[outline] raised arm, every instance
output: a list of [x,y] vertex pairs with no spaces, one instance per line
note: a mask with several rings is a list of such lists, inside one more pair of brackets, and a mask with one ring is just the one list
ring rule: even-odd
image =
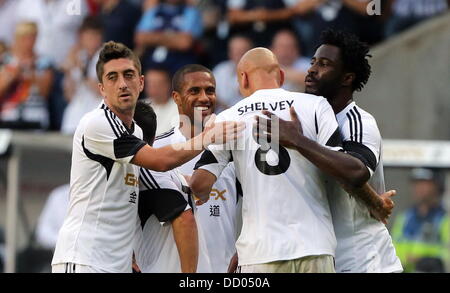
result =
[[210,120],[205,127],[204,131],[187,142],[175,144],[160,148],[154,148],[148,145],[146,145],[139,150],[134,157],[131,162],[136,165],[149,169],[157,171],[165,171],[170,170],[189,161],[201,153],[208,145],[216,143],[220,144],[224,142],[235,140],[245,127],[245,124],[241,122],[233,122],[229,121],[218,123],[214,123],[214,119]]
[[[290,110],[292,121],[286,121],[267,111],[263,111],[264,114],[279,121],[279,126],[278,133],[274,132],[273,134],[278,135],[279,144],[291,149],[295,149],[325,173],[333,177],[345,186],[360,187],[369,179],[370,174],[365,165],[358,159],[343,152],[336,151],[329,149],[310,139],[303,135],[302,127],[294,108]],[[258,116],[256,116],[258,127],[254,127],[254,131],[259,130],[255,135],[260,137],[262,133],[268,132],[268,138],[272,137],[272,121]],[[340,140],[338,129],[336,127],[336,131],[332,137],[332,140]],[[276,139],[275,135],[273,138]]]
[[[392,211],[394,205],[390,197],[394,195],[396,191],[390,191],[380,196],[367,184],[370,174],[366,166],[358,159],[350,155],[343,152],[331,150],[304,136],[301,125],[294,108],[291,108],[291,117],[292,121],[287,121],[277,118],[279,122],[278,138],[281,145],[296,150],[325,173],[335,178],[348,193],[362,200],[376,219],[386,223]],[[254,134],[259,137],[261,133],[266,132],[268,138],[272,138],[272,132],[271,121],[257,116],[258,132]],[[274,115],[265,110],[264,114],[274,118]]]

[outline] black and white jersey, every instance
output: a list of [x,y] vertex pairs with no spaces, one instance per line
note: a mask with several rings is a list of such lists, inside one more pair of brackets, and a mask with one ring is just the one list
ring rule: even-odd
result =
[[142,131],[134,122],[131,129],[127,128],[117,116],[102,102],[98,108],[86,114],[81,120],[74,135],[70,184],[70,198],[68,211],[58,237],[52,264],[58,264],[67,262],[90,266],[110,272],[131,272],[132,243],[137,215],[138,187],[139,168],[130,162],[134,156],[146,143],[142,140]]
[[[187,182],[183,176],[175,169],[165,172],[158,172],[141,168],[140,171],[140,188],[138,213],[139,217],[134,246],[134,250],[137,264],[143,273],[181,273],[181,268],[178,251],[173,234],[171,221],[178,217],[183,211],[194,209]],[[203,233],[198,233],[199,243],[199,262],[197,272],[203,273],[212,272],[204,269],[210,266],[209,263],[203,263],[208,260],[206,246]]]
[[[360,201],[350,196],[341,188],[331,180],[331,187],[328,195],[333,218],[334,227],[337,239],[336,260],[336,272],[362,273],[369,272],[402,272],[402,266],[397,256],[388,231],[384,224],[372,218],[366,206]],[[343,145],[346,152],[360,159],[367,167],[371,175],[369,184],[380,194],[385,192],[383,168],[381,156],[381,136],[376,121],[372,115],[362,109],[353,102],[336,115],[343,140]]]
[[[213,273],[225,273],[232,257],[236,251],[235,245],[238,228],[236,218],[238,213],[240,213],[241,193],[239,192],[240,188],[235,175],[234,164],[230,163],[215,183],[212,188],[209,201],[202,205],[198,206],[195,213],[195,217],[199,227],[203,234],[206,244],[211,268]],[[177,127],[157,137],[154,147],[161,147],[170,144],[185,142],[186,139]],[[179,167],[181,173],[187,175],[191,175],[194,169],[196,162],[200,159],[200,155]],[[199,263],[199,272],[203,266]]]
[[216,121],[246,121],[246,128],[241,139],[228,149],[214,145],[209,147],[210,152],[205,152],[196,167],[207,170],[217,177],[232,159],[236,170],[236,175],[242,186],[243,196],[242,216],[243,226],[236,244],[240,265],[250,265],[298,258],[310,255],[334,255],[336,243],[322,172],[298,152],[278,145],[263,146],[256,141],[252,134],[255,115],[262,115],[260,110],[268,110],[285,120],[290,120],[290,107],[294,107],[302,124],[304,135],[324,146],[337,151],[341,150],[338,126],[332,108],[324,98],[306,94],[290,92],[282,89],[265,89],[258,91],[218,115]]

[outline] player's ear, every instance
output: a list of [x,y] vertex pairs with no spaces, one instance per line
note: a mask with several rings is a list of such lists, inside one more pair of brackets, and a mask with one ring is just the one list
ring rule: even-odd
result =
[[104,87],[103,83],[99,82],[98,85],[99,90],[103,98],[104,96],[105,98]]
[[356,77],[354,73],[345,73],[343,78],[342,85],[342,86],[347,87],[351,87]]
[[175,91],[172,91],[172,97],[175,103],[179,106],[181,106],[182,102],[181,104],[181,94],[180,96],[179,92]]
[[279,80],[280,84],[280,87],[282,87],[284,83],[285,79],[285,73],[280,67],[279,73],[280,75],[279,79],[281,80]]
[[141,75],[139,79],[140,79],[139,92],[142,92],[143,91],[145,82],[144,83],[145,78],[144,75]]
[[242,87],[245,89],[247,89],[249,86],[249,82],[247,73],[243,72],[241,72]]

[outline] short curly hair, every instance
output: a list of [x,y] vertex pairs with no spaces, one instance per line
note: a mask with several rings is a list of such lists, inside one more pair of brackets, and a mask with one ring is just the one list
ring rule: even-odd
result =
[[352,84],[352,90],[361,91],[364,86],[367,82],[371,73],[371,67],[367,59],[373,56],[369,54],[369,46],[365,43],[361,42],[356,36],[350,33],[342,31],[335,31],[331,29],[327,29],[321,33],[321,43],[338,47],[340,49],[342,62],[345,70],[351,72],[355,73],[355,79]]

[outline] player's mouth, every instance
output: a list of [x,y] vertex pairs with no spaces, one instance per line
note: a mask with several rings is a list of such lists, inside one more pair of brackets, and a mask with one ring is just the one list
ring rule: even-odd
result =
[[208,114],[211,112],[211,110],[210,112],[211,106],[209,105],[203,105],[199,106],[195,106],[194,109],[196,111],[201,111],[203,115]]
[[126,99],[131,98],[131,94],[129,93],[123,93],[119,95],[119,98]]
[[305,86],[309,87],[314,86],[317,82],[318,81],[308,76],[305,79]]

